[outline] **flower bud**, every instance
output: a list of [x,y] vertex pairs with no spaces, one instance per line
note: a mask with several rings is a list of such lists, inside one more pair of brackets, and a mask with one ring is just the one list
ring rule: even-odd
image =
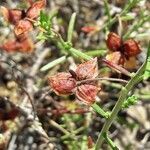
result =
[[72,75],[70,73],[66,73],[62,72],[63,73],[59,73],[56,75],[48,78],[49,83],[51,87],[54,91],[56,94],[61,95],[65,95],[72,94],[73,91],[76,86],[76,81],[73,77],[72,79]]
[[128,40],[123,43],[123,48],[125,56],[129,57],[138,55],[141,51],[139,46],[137,42],[135,40],[131,39]]
[[46,0],[40,0],[32,4],[30,8],[28,9],[27,13],[27,17],[31,19],[35,19],[39,16],[40,12],[42,9],[43,8],[44,8],[46,4]]
[[97,58],[95,58],[91,60],[81,64],[77,67],[76,72],[76,73],[78,80],[91,79],[97,77],[98,73],[98,71]]
[[83,84],[79,86],[78,86],[75,93],[77,100],[78,100],[88,105],[92,105],[95,101],[96,96],[98,92],[98,91],[101,89],[96,86],[91,84]]
[[108,37],[106,41],[107,47],[110,49],[108,50],[114,51],[118,51],[118,50],[121,46],[121,39],[116,33],[110,32],[108,35]]
[[20,20],[15,27],[14,31],[17,37],[18,36],[22,34],[30,31],[30,29],[31,31],[33,27],[31,22],[27,20],[23,19],[25,20]]

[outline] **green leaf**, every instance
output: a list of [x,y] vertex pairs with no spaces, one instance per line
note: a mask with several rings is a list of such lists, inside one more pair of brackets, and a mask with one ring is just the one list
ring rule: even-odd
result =
[[70,20],[69,24],[67,37],[67,41],[71,43],[72,39],[73,32],[75,23],[76,15],[76,13],[73,13]]
[[137,103],[138,99],[137,96],[133,95],[129,97],[128,98],[126,101],[125,100],[122,106],[122,108],[128,108],[128,107],[133,105]]
[[146,70],[145,68],[144,77],[143,79],[146,80],[149,78],[150,78],[150,56],[147,61]]
[[63,62],[66,60],[66,56],[63,56],[59,58],[54,60],[55,61],[52,61],[41,68],[40,71],[45,71]]
[[147,62],[145,70],[143,79],[146,80],[149,78],[150,78],[150,42],[149,45],[147,55]]
[[126,21],[135,19],[135,16],[129,13],[125,15],[120,17],[122,21]]
[[108,0],[104,0],[104,5],[105,11],[108,17],[108,22],[110,22],[111,18],[110,10]]
[[49,16],[45,13],[42,11],[40,13],[40,26],[47,31],[50,31],[51,25],[51,20]]

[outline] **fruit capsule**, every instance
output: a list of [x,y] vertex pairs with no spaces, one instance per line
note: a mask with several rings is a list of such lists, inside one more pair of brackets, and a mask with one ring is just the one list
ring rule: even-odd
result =
[[118,51],[121,46],[121,42],[122,42],[120,37],[115,33],[114,32],[110,32],[108,35],[108,37],[106,41],[107,47],[110,49],[108,50],[114,51]]
[[129,57],[134,56],[135,56],[141,52],[140,48],[138,44],[135,40],[131,39],[128,40],[123,43],[123,48],[125,56]]

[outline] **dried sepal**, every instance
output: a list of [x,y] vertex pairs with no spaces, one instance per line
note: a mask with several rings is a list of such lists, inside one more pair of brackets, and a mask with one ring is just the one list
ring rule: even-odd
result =
[[17,24],[14,29],[15,35],[18,36],[27,32],[31,31],[33,28],[33,26],[31,22],[25,19],[24,20],[20,20]]
[[116,33],[110,32],[108,35],[106,42],[107,46],[109,49],[109,50],[113,51],[117,51],[120,47],[121,45],[121,41],[122,43],[121,39]]
[[29,38],[28,38],[24,39],[24,40],[20,42],[19,52],[27,53],[31,53],[32,52],[34,48],[34,44],[32,40]]
[[138,44],[135,40],[131,39],[128,40],[123,43],[123,47],[125,56],[129,57],[138,55],[141,51],[141,50]]
[[33,3],[29,9],[28,10],[26,14],[27,17],[31,19],[35,19],[39,16],[40,12],[46,5],[46,0],[40,0],[38,1]]
[[109,61],[114,63],[115,64],[123,65],[125,61],[125,59],[123,55],[122,56],[121,52],[117,51],[118,52],[111,52],[111,53],[106,55],[106,60],[110,60]]
[[69,73],[61,72],[63,73],[58,73],[58,74],[48,78],[48,81],[51,87],[56,94],[61,95],[67,95],[72,94],[74,89],[76,86],[76,81],[73,77],[72,79],[72,75]]
[[100,88],[97,87],[97,86],[90,84],[83,84],[79,86],[76,88],[75,96],[76,95],[77,100],[78,100],[88,105],[91,105],[95,102],[96,96],[98,92],[99,90],[100,92]]
[[76,73],[78,80],[89,79],[91,79],[97,77],[98,73],[98,69],[97,58],[95,58],[79,65],[78,66],[76,70]]

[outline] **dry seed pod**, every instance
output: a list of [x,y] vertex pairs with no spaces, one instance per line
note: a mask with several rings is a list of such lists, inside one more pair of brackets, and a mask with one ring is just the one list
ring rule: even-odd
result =
[[108,37],[106,41],[107,46],[109,49],[109,50],[113,51],[117,51],[121,46],[121,39],[116,33],[110,32],[108,35]]
[[78,80],[89,79],[91,79],[97,77],[98,73],[98,71],[97,58],[95,58],[79,65],[78,66],[76,70],[76,73]]
[[33,28],[32,23],[30,21],[23,19],[25,20],[20,20],[15,27],[14,31],[16,36],[18,36],[27,32],[31,31]]
[[125,56],[129,57],[138,55],[141,51],[139,46],[137,42],[135,40],[131,39],[128,40],[123,43],[123,48]]
[[4,51],[11,52],[22,52],[26,53],[31,52],[33,51],[34,45],[31,39],[27,38],[21,41],[16,40],[12,40],[8,41],[1,46],[0,48],[4,50]]
[[96,96],[98,92],[98,91],[101,89],[96,86],[91,84],[83,84],[79,86],[76,88],[75,96],[76,95],[77,100],[78,100],[88,105],[92,105],[95,101]]
[[15,24],[19,22],[19,21],[25,17],[25,12],[21,10],[17,9],[9,9],[5,7],[1,6],[1,11],[6,21],[11,22],[9,23]]
[[18,51],[20,47],[20,43],[18,41],[14,40],[9,40],[11,41],[8,41],[1,46],[0,48],[8,52],[13,52]]
[[72,75],[69,73],[61,72],[63,73],[59,73],[56,75],[48,78],[49,83],[51,87],[55,92],[56,94],[61,95],[65,95],[72,94],[74,89],[76,86],[76,81],[73,77],[72,79]]
[[27,17],[31,19],[35,19],[39,16],[40,12],[46,5],[46,0],[40,0],[38,1],[33,3],[29,9],[28,10],[26,14]]
[[9,13],[9,20],[12,24],[16,24],[17,23],[22,19],[25,17],[25,12],[21,10],[17,9],[13,9],[12,11],[10,8]]

